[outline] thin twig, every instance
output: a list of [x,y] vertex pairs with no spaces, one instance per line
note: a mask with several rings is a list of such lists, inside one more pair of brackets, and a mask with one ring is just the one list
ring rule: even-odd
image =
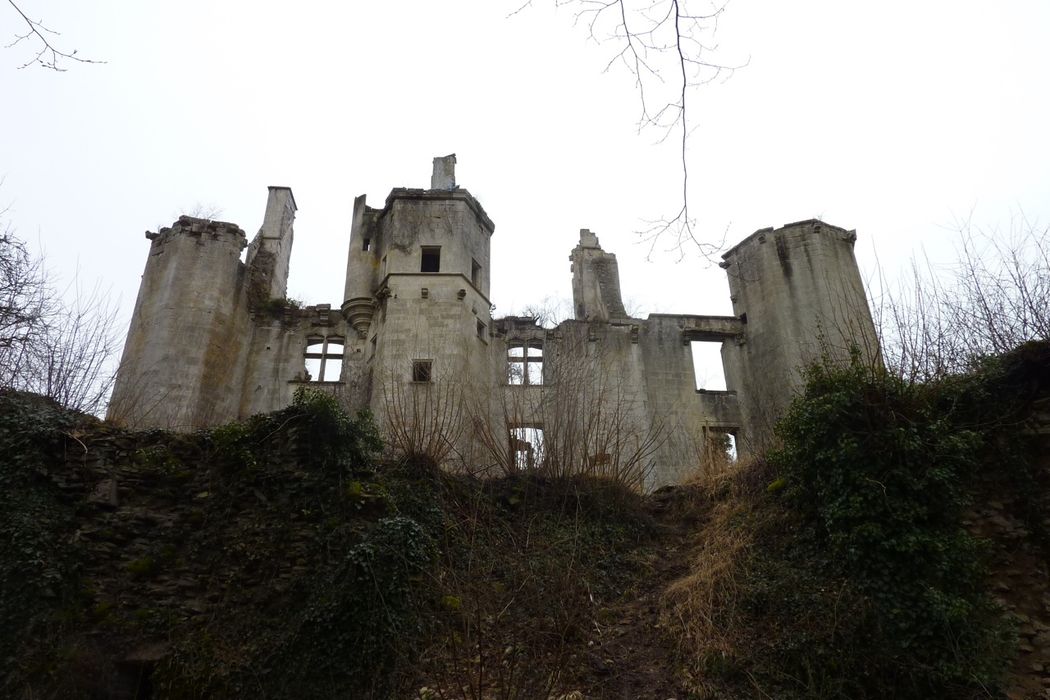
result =
[[15,39],[4,48],[12,48],[24,41],[30,41],[35,40],[40,42],[40,48],[32,59],[17,67],[23,69],[34,64],[58,72],[64,72],[68,69],[59,66],[59,59],[66,59],[81,63],[97,64],[106,62],[100,60],[88,59],[77,55],[76,48],[71,52],[67,52],[57,49],[47,35],[60,36],[60,33],[45,26],[43,22],[30,19],[14,0],[6,0],[24,21],[28,29],[25,34],[15,34]]

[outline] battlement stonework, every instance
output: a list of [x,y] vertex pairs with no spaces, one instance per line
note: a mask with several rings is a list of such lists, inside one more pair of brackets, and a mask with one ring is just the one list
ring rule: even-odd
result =
[[[296,207],[290,188],[270,187],[263,226],[250,243],[237,225],[182,216],[169,228],[147,233],[150,248],[108,416],[131,426],[191,430],[286,407],[299,385],[331,392],[349,409],[371,408],[396,447],[436,454],[447,469],[491,465],[494,471],[527,467],[555,453],[561,463],[615,470],[644,466],[643,490],[678,482],[724,450],[725,436],[732,435],[741,454],[756,451],[770,443],[772,426],[800,384],[799,368],[818,357],[846,358],[854,347],[877,355],[876,335],[853,251],[856,233],[815,220],[754,232],[723,255],[734,316],[650,314],[646,319],[628,317],[621,300],[616,257],[601,248],[597,235],[584,228],[570,255],[575,318],[547,330],[528,317],[491,318],[490,240],[496,228],[478,201],[455,181],[455,155],[435,158],[431,189],[393,189],[380,209],[368,206],[363,195],[353,202],[343,300],[299,308],[285,300]],[[720,342],[726,379],[725,391],[696,390],[691,342]]]

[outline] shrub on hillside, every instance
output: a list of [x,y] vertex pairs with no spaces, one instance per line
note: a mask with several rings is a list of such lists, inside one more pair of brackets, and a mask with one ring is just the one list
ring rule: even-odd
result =
[[844,578],[863,599],[864,618],[855,633],[865,635],[857,649],[863,656],[839,668],[844,673],[857,673],[856,663],[875,684],[890,681],[899,697],[903,691],[917,697],[940,693],[952,685],[993,684],[1004,663],[1005,636],[999,613],[983,590],[981,544],[963,528],[962,517],[988,436],[982,427],[944,408],[944,401],[957,392],[955,386],[917,386],[856,362],[844,369],[817,364],[807,369],[805,389],[778,426],[782,446],[770,455],[786,486],[783,494],[786,505],[798,515],[817,556],[826,555],[827,575]]

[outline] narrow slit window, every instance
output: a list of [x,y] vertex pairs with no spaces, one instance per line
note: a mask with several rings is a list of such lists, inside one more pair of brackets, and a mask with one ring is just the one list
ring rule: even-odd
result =
[[371,239],[367,237],[363,239],[362,251],[369,251],[371,248]]
[[436,273],[440,271],[440,247],[436,246],[422,246],[421,263],[420,271],[424,273]]
[[480,289],[481,285],[481,265],[477,261],[472,259],[471,264],[471,279],[472,283],[475,287]]
[[484,339],[485,335],[486,325],[480,320],[476,320],[476,329],[478,337]]
[[306,379],[313,382],[339,381],[344,354],[344,338],[335,336],[323,337],[315,337],[307,338],[307,346],[305,354],[305,361]]
[[412,381],[418,383],[430,383],[432,380],[432,360],[414,360],[412,364]]

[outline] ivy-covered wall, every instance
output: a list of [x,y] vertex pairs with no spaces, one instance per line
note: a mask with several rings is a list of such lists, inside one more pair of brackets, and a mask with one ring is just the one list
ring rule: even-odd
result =
[[289,697],[297,686],[319,696],[328,688],[376,690],[385,682],[390,664],[412,647],[413,600],[420,595],[421,574],[434,559],[434,535],[398,505],[397,495],[377,480],[373,458],[380,443],[368,416],[351,419],[324,395],[302,393],[287,410],[193,435],[118,430],[88,417],[76,417],[35,396],[0,393],[0,506],[5,514],[0,529],[0,614],[4,696],[26,691],[45,697],[183,697],[256,695],[262,686],[270,696]]

